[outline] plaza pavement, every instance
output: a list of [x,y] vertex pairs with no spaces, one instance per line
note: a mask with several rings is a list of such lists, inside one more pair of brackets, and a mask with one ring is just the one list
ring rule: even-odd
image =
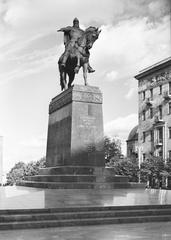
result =
[[167,204],[171,204],[171,190],[149,189],[111,189],[107,190],[77,189],[45,189],[24,187],[14,186],[8,186],[6,187],[0,187],[0,210],[5,209],[13,209],[48,208],[68,207],[75,206],[111,206],[134,205],[146,205]]

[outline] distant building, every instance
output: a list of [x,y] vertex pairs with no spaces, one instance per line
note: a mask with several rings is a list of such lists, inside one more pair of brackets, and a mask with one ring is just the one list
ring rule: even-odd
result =
[[4,137],[0,136],[0,185],[4,184],[3,183],[3,138]]
[[127,157],[130,158],[138,158],[138,125],[132,129],[128,137],[127,144]]
[[[143,70],[137,75],[135,77],[138,81],[138,92],[139,96],[138,111],[139,116],[138,135],[138,146],[139,164],[149,156],[147,155],[161,156],[164,160],[171,159],[171,57],[170,57],[162,61]],[[126,142],[129,144],[129,141]],[[128,149],[129,152],[129,146]]]

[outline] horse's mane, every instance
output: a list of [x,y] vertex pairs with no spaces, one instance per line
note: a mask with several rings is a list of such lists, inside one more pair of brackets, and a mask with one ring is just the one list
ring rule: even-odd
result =
[[85,31],[85,33],[91,32],[97,30],[97,28],[92,26],[88,27]]
[[77,43],[78,41],[78,45],[82,45],[81,44],[83,40],[87,35],[87,34],[91,33],[98,30],[96,29],[98,28],[91,26],[89,27],[84,31],[83,35],[79,38],[78,37]]

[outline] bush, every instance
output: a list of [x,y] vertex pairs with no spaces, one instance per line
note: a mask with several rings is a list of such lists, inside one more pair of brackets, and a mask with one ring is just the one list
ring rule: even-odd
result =
[[14,166],[7,175],[7,184],[5,185],[12,185],[16,184],[17,181],[24,180],[25,177],[28,176],[32,176],[38,174],[39,167],[40,168],[45,167],[45,157],[43,157],[43,158],[37,161],[26,164],[23,162],[19,162],[14,165]]
[[120,175],[127,176],[130,182],[138,182],[139,167],[138,166],[138,160],[136,159],[133,160],[128,158],[112,158],[109,163],[108,166],[113,167],[116,175]]
[[145,182],[149,180],[149,176],[150,177],[157,179],[160,179],[162,177],[162,173],[166,170],[166,166],[164,160],[160,157],[150,156],[142,163],[141,164],[140,169],[141,177],[141,181]]

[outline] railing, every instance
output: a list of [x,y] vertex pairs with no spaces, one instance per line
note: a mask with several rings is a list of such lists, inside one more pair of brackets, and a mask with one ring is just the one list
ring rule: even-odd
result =
[[154,123],[158,123],[163,122],[163,119],[161,117],[157,116],[155,116],[154,119]]
[[146,105],[148,106],[152,106],[152,103],[151,98],[147,98],[145,101]]
[[158,146],[162,146],[163,144],[163,139],[158,139],[155,141],[155,145]]
[[164,91],[166,92],[163,92],[163,98],[166,100],[170,100],[171,98],[171,94],[170,96],[168,91]]

